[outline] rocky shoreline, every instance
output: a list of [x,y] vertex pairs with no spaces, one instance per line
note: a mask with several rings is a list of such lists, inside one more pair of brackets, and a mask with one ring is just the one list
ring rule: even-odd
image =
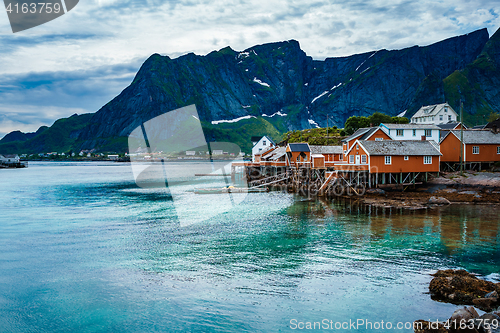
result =
[[463,177],[457,172],[443,174],[441,177],[430,180],[425,186],[418,186],[415,188],[406,188],[403,192],[403,187],[389,186],[382,187],[375,189],[367,189],[365,194],[357,199],[364,204],[387,208],[400,208],[412,210],[419,209],[426,209],[444,205],[455,204],[500,204],[500,172],[479,172],[465,171]]
[[[425,333],[438,332],[442,333],[453,332],[490,333],[496,333],[500,332],[500,283],[495,283],[477,278],[478,277],[464,270],[440,270],[435,273],[429,285],[429,289],[432,299],[444,302],[460,305],[474,305],[457,309],[446,322],[431,322],[423,320],[418,320],[414,322],[414,332],[419,333]],[[476,310],[477,308],[487,313],[480,316]]]

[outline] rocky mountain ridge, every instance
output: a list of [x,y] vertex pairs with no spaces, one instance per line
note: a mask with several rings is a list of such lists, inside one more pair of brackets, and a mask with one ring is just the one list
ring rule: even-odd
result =
[[[191,53],[175,59],[154,54],[145,61],[130,85],[93,115],[79,128],[73,144],[78,149],[126,149],[126,138],[131,131],[144,122],[164,113],[191,104],[196,104],[208,140],[235,140],[231,131],[247,124],[248,132],[239,133],[241,142],[247,136],[258,135],[258,128],[274,128],[278,134],[290,130],[326,126],[328,116],[330,125],[342,126],[348,117],[354,115],[368,116],[376,111],[395,116],[406,110],[409,116],[424,105],[448,102],[458,110],[461,97],[465,102],[466,119],[471,125],[483,121],[482,116],[499,110],[500,103],[499,46],[500,34],[498,30],[490,39],[486,28],[468,34],[447,39],[428,46],[415,46],[399,50],[379,50],[351,56],[314,60],[303,51],[296,40],[258,45],[239,52],[227,47],[202,56]],[[241,117],[251,118],[239,122],[218,124],[218,121],[235,119]],[[36,141],[36,136],[24,142]]]

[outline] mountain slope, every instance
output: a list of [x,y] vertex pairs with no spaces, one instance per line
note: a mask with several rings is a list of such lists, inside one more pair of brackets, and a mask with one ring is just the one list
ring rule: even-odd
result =
[[79,139],[83,142],[82,148],[94,148],[94,138],[125,137],[141,123],[170,110],[195,103],[202,121],[230,119],[248,115],[258,116],[274,114],[279,111],[287,116],[279,117],[276,125],[288,130],[307,128],[316,125],[325,126],[327,113],[335,125],[341,126],[350,115],[369,115],[378,111],[394,116],[407,109],[415,110],[421,107],[419,95],[432,96],[428,100],[434,103],[442,102],[445,97],[439,89],[426,89],[430,82],[436,81],[439,88],[447,76],[473,62],[483,49],[489,37],[486,28],[466,35],[452,38],[424,47],[414,47],[393,51],[383,50],[339,58],[329,58],[323,61],[314,60],[301,50],[298,41],[289,41],[255,46],[242,52],[237,52],[228,47],[204,56],[190,54],[174,59],[156,54],[151,56],[143,65],[129,87],[95,114]]
[[[314,60],[302,51],[298,42],[294,40],[255,46],[241,52],[234,51],[229,47],[201,56],[190,53],[175,59],[154,54],[144,62],[131,84],[98,111],[84,120],[76,133],[71,127],[72,137],[61,144],[46,145],[40,135],[21,144],[17,141],[11,142],[20,148],[55,150],[69,145],[77,149],[97,149],[103,151],[126,151],[128,133],[144,122],[164,113],[191,104],[196,104],[208,141],[224,139],[247,146],[251,137],[265,131],[276,137],[287,131],[326,125],[327,114],[330,126],[343,127],[345,120],[352,115],[368,116],[378,111],[393,116],[407,109],[410,117],[420,106],[448,101],[458,110],[460,92],[465,101],[468,123],[482,122],[482,115],[492,110],[499,111],[498,32],[490,39],[486,28],[422,47],[416,46],[400,50],[381,50],[343,57]],[[256,117],[239,122],[216,124],[211,122],[238,118],[244,116]]]
[[488,115],[493,112],[499,112],[500,108],[500,28],[490,39],[477,59],[463,69],[454,72],[444,80],[444,91],[446,98],[454,108],[459,108],[461,97],[464,103],[464,120],[475,124],[482,123],[487,123]]
[[[93,114],[75,115],[68,118],[63,118],[58,120],[49,128],[43,126],[35,133],[28,133],[28,136],[34,136],[26,141],[4,141],[12,132],[5,136],[0,142],[0,152],[5,153],[28,153],[28,154],[44,152],[65,152],[74,149],[77,139],[81,132],[81,130],[87,126]],[[123,150],[123,143],[119,148]],[[110,142],[109,138],[106,142]]]

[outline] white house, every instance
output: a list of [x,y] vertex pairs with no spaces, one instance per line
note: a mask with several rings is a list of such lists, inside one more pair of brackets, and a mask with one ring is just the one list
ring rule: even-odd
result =
[[0,163],[19,163],[20,159],[20,157],[16,154],[0,154]]
[[433,125],[443,124],[451,122],[456,122],[458,115],[448,103],[439,104],[426,106],[422,106],[413,116],[410,122],[413,124],[435,124]]
[[263,152],[275,146],[275,144],[272,139],[267,136],[264,136],[254,144],[252,150],[252,161],[255,162],[255,155],[259,153]]
[[440,138],[440,129],[438,126],[430,124],[383,124],[379,124],[381,129],[394,140],[432,140],[439,144]]

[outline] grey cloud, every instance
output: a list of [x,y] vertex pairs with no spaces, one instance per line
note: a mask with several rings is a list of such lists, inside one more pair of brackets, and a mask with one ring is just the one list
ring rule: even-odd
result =
[[18,75],[6,75],[0,88],[0,103],[5,105],[14,104],[21,104],[38,106],[75,107],[83,108],[93,112],[125,88],[131,81],[142,61],[136,61],[132,63],[103,67],[86,70],[81,70],[66,72],[55,72],[33,73]]

